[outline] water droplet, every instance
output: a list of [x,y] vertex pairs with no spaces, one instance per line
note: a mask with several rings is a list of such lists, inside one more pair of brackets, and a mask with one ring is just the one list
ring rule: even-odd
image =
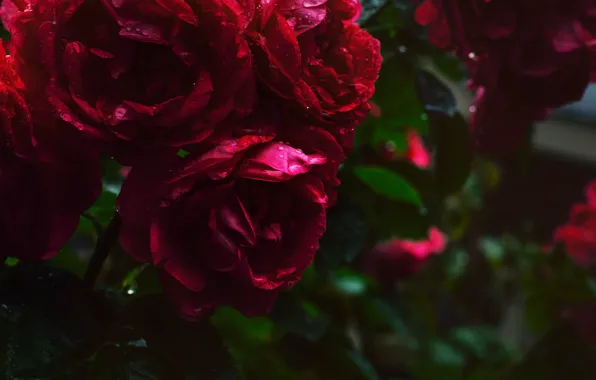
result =
[[61,117],[64,121],[69,122],[73,121],[72,120],[72,117],[70,115],[66,114],[62,114]]
[[141,31],[142,35],[147,36],[150,34],[149,31],[150,30],[144,29]]
[[398,49],[400,53],[404,53],[407,52],[407,48],[404,46],[402,45],[398,47]]
[[477,57],[476,56],[474,52],[470,52],[468,55],[468,58],[473,60]]
[[473,113],[477,111],[477,110],[476,106],[472,105],[471,106],[470,105],[468,109],[469,111],[469,112]]
[[284,156],[285,155],[281,154],[280,153],[279,158],[284,158]]
[[278,150],[282,151],[286,149],[282,146],[280,146],[279,145]]
[[297,153],[301,154],[304,152],[300,149],[295,150],[297,151]]

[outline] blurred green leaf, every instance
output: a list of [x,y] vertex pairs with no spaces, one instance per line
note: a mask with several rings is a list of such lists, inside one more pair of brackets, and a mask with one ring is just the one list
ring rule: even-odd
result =
[[371,147],[380,148],[389,141],[393,142],[398,149],[405,147],[404,130],[409,129],[415,129],[424,135],[428,133],[428,118],[424,110],[423,106],[416,93],[416,85],[413,64],[404,56],[394,56],[395,52],[391,51],[392,56],[384,59],[379,79],[376,83],[376,90],[372,100],[378,107],[380,111],[379,117],[370,117],[362,128],[364,133],[358,132],[358,145],[362,145],[367,140]]
[[106,302],[90,290],[79,278],[68,272],[58,269],[45,267],[37,263],[22,263],[6,270],[0,284],[0,360],[3,376],[7,380],[23,378],[44,378],[61,374],[73,366],[86,360],[104,342],[106,329],[112,318],[112,313]]
[[364,166],[359,166],[354,168],[354,174],[378,194],[386,197],[392,200],[397,200],[411,203],[418,206],[422,206],[422,200],[417,190],[398,174],[382,167]]
[[357,22],[361,25],[365,24],[368,20],[375,16],[390,0],[365,0],[361,2],[362,8],[361,14]]
[[440,72],[445,75],[451,80],[457,83],[459,83],[465,79],[465,73],[464,66],[460,60],[453,53],[440,51],[436,54],[432,55],[433,62]]
[[91,207],[87,212],[99,222],[103,226],[107,225],[115,213],[115,209],[117,194],[109,190],[104,190],[98,199]]
[[20,261],[18,258],[11,257],[7,257],[4,264],[7,266],[12,267],[17,265]]
[[463,354],[455,348],[444,341],[437,339],[428,342],[425,350],[414,360],[410,368],[413,378],[417,380],[437,379],[446,380],[464,380],[463,369],[465,362],[465,358]]
[[186,322],[174,313],[172,306],[162,296],[147,296],[131,301],[127,308],[128,325],[134,328],[147,343],[147,347],[163,362],[166,375],[165,379],[210,379],[219,380],[236,379],[240,377],[237,366],[214,326],[207,321],[197,322]]
[[469,176],[473,159],[473,155],[467,122],[458,114],[452,117],[436,113],[431,114],[432,134],[436,144],[436,149],[434,169],[437,191],[443,198],[461,189]]
[[556,380],[569,378],[581,380],[593,379],[596,368],[596,363],[595,359],[596,351],[592,345],[580,338],[572,327],[566,324],[561,324],[554,327],[536,343],[533,347],[525,356],[521,362],[503,371],[497,379],[501,380],[525,380],[529,379]]
[[302,336],[310,341],[316,341],[324,334],[331,321],[329,315],[320,311],[313,304],[305,304],[305,301],[300,300],[296,294],[292,292],[284,292],[278,299],[273,310],[270,315],[271,319],[286,332],[296,334]]
[[418,70],[416,73],[416,79],[418,94],[427,112],[440,112],[452,118],[456,112],[456,100],[450,89],[439,79],[433,74],[425,70]]
[[329,210],[327,218],[327,225],[325,233],[320,241],[320,247],[315,258],[315,267],[318,272],[325,275],[344,264],[349,263],[363,250],[368,241],[370,233],[370,225],[366,219],[366,215],[360,207],[341,196],[337,204]]
[[354,296],[359,295],[363,295],[370,288],[371,284],[370,279],[366,277],[362,274],[354,271],[348,270],[338,270],[331,276],[331,281],[334,285],[341,293]]
[[159,357],[155,355],[152,351],[146,348],[141,348],[122,346],[108,345],[100,350],[86,365],[80,368],[68,378],[63,380],[77,380],[81,379],[94,380],[168,380],[167,373]]
[[219,331],[224,337],[227,342],[232,342],[236,345],[246,345],[264,343],[269,343],[272,338],[274,325],[272,321],[263,317],[255,317],[251,318],[243,316],[241,313],[230,307],[223,307],[218,309],[210,319],[213,325],[217,327]]
[[88,261],[85,257],[77,253],[73,248],[71,244],[66,244],[60,251],[56,256],[46,262],[48,265],[55,268],[59,268],[69,271],[77,276],[82,279],[86,270]]
[[308,370],[316,373],[318,379],[369,380],[376,380],[378,377],[375,370],[365,357],[359,352],[354,350],[345,340],[336,335],[328,335],[318,342],[311,342],[295,334],[286,334],[282,339],[280,345],[280,349],[289,366],[293,368],[304,370]]
[[380,239],[391,238],[398,238],[414,240],[420,240],[428,238],[428,231],[431,226],[433,221],[427,213],[414,205],[400,202],[382,202],[373,210],[375,214],[375,231],[379,236]]

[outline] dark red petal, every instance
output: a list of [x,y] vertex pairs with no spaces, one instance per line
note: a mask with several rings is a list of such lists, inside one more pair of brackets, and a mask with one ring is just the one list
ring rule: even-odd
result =
[[164,45],[168,44],[164,36],[163,30],[159,27],[151,24],[147,24],[135,21],[129,21],[123,24],[119,34],[122,36],[136,41]]
[[198,21],[191,7],[183,0],[156,0],[157,3],[178,17],[182,20],[194,26],[198,25]]
[[268,144],[249,157],[245,159],[236,174],[241,177],[250,179],[273,182],[285,181],[297,175],[307,173],[310,169],[312,165],[321,165],[325,163],[327,159],[321,154],[317,154],[307,155],[300,150],[280,142]]

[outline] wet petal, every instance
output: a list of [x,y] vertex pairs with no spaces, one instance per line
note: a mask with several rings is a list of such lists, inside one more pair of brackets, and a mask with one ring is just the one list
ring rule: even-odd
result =
[[272,182],[285,181],[300,174],[303,174],[309,171],[312,165],[323,165],[326,161],[326,157],[321,154],[316,154],[308,155],[299,150],[280,142],[268,144],[252,156],[245,159],[237,173],[239,177]]

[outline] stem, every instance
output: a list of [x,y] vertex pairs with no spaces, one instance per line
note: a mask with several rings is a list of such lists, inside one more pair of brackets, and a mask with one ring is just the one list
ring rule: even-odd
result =
[[117,241],[119,234],[121,223],[120,215],[116,212],[104,232],[99,236],[92,256],[84,276],[84,282],[92,288],[100,273],[103,265]]

